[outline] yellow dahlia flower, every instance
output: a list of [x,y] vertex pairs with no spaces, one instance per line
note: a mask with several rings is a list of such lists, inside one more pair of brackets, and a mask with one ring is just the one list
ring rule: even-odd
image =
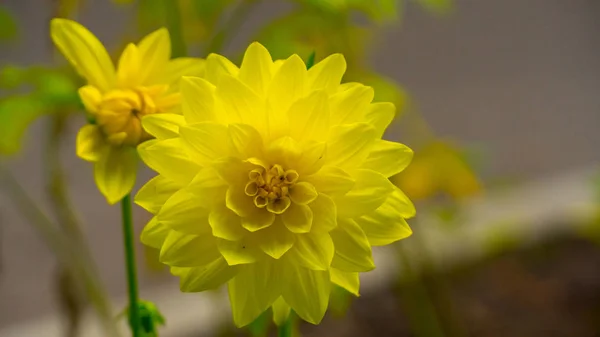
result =
[[160,249],[160,260],[171,267],[172,273],[180,277],[182,291],[195,292],[213,289],[227,282],[234,321],[239,327],[248,324],[268,308],[273,306],[275,322],[282,322],[292,308],[302,319],[315,324],[320,322],[327,308],[332,282],[355,294],[359,294],[359,273],[374,269],[371,246],[385,245],[409,236],[411,231],[405,220],[415,214],[413,203],[387,178],[405,169],[412,157],[412,151],[402,144],[381,140],[382,134],[394,116],[394,106],[389,103],[372,103],[373,89],[357,83],[339,84],[347,66],[342,55],[331,55],[308,70],[299,55],[273,62],[269,53],[261,44],[254,43],[247,49],[240,69],[220,55],[210,54],[207,59],[206,78],[183,77],[181,87],[183,115],[147,116],[141,124],[156,138],[140,145],[138,150],[145,163],[159,173],[138,192],[136,202],[156,216],[145,227],[141,238],[144,243]]
[[138,45],[128,44],[120,58],[116,72],[110,56],[99,40],[83,26],[70,20],[56,18],[51,21],[51,37],[55,44],[69,62],[88,83],[78,91],[87,111],[91,114],[93,123],[82,127],[77,136],[77,153],[79,157],[94,164],[94,175],[98,188],[111,204],[116,203],[130,192],[135,182],[137,165],[137,158],[135,147],[140,143],[152,137],[141,128],[140,119],[144,116],[158,113],[175,112],[180,100],[176,85],[182,75],[201,75],[204,69],[204,60],[193,58],[179,58],[170,60],[171,47],[168,31],[163,28],[156,31],[143,38]]

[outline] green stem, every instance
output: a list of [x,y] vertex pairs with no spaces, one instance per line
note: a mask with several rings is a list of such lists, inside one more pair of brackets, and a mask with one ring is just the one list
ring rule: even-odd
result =
[[126,265],[129,300],[129,320],[133,337],[141,337],[141,332],[138,299],[138,292],[136,272],[135,256],[131,204],[130,196],[129,194],[121,200],[124,242],[126,261]]
[[278,326],[278,337],[291,337],[292,335],[293,327],[291,315],[290,315],[284,324],[280,326]]

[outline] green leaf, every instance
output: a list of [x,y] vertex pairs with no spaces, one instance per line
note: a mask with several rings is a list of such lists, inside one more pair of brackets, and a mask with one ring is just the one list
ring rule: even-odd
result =
[[0,41],[5,40],[9,40],[13,39],[17,36],[18,32],[18,27],[17,22],[12,13],[8,9],[3,6],[0,6]]
[[29,125],[39,117],[50,112],[47,108],[43,101],[34,95],[26,95],[22,96],[11,96],[0,101],[0,155],[10,155],[16,153],[21,149],[23,136]]
[[158,326],[165,326],[165,320],[163,316],[158,309],[155,304],[149,301],[140,300],[138,304],[142,330],[142,336],[147,337],[158,337]]
[[0,69],[0,88],[5,89],[14,89],[18,87],[23,84],[26,79],[26,70],[20,67],[15,66],[11,65],[7,65]]

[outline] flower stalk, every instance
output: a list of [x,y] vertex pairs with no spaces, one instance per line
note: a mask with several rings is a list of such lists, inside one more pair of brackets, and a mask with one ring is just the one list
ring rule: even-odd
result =
[[133,235],[132,212],[130,195],[126,195],[121,201],[122,211],[122,218],[126,266],[128,288],[129,302],[129,321],[133,337],[141,337],[140,321],[138,299],[138,289],[136,272],[134,240]]

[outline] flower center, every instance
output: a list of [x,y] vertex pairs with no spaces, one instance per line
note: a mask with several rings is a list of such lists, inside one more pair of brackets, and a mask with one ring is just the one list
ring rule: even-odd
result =
[[163,97],[161,97],[169,87],[165,86],[156,86],[154,87],[143,87],[131,89],[112,90],[103,95],[102,100],[99,105],[96,117],[96,122],[102,129],[109,143],[113,145],[127,145],[134,146],[152,137],[144,131],[141,125],[141,118],[146,115],[160,112],[164,108],[158,105]]
[[281,214],[290,207],[291,201],[289,195],[289,190],[298,180],[299,176],[296,170],[284,170],[281,165],[276,164],[267,169],[261,167],[254,169],[249,172],[249,181],[245,187],[245,194],[253,198],[255,206],[259,208],[265,208],[270,212],[277,214]]

